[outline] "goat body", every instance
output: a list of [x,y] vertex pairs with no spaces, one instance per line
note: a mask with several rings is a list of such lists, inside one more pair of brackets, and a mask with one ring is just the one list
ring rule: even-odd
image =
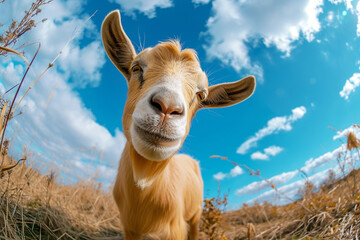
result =
[[203,185],[199,166],[197,162],[187,155],[175,155],[182,145],[189,132],[191,120],[199,109],[225,107],[236,104],[246,99],[253,93],[255,86],[255,78],[250,76],[236,82],[219,84],[209,87],[207,76],[202,70],[195,51],[191,49],[182,50],[178,41],[172,41],[159,44],[153,48],[148,48],[137,54],[130,40],[123,30],[120,19],[120,14],[117,10],[110,13],[105,19],[102,25],[102,39],[107,54],[110,59],[127,80],[129,91],[123,114],[123,128],[127,143],[120,160],[118,172],[113,191],[114,198],[119,209],[124,232],[126,240],[133,239],[141,239],[143,235],[150,235],[161,239],[180,240],[189,239],[194,240],[198,238],[198,224],[202,213]]

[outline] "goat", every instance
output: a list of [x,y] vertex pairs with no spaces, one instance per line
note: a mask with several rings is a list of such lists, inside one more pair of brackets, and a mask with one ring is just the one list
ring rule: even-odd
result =
[[161,43],[152,48],[148,48],[137,54],[130,40],[124,31],[121,23],[120,12],[116,10],[108,14],[104,20],[101,29],[102,39],[105,50],[109,58],[126,79],[128,86],[128,95],[123,114],[123,129],[127,142],[121,157],[113,192],[114,198],[120,213],[125,239],[141,239],[143,235],[154,234],[162,239],[198,239],[198,224],[202,215],[203,183],[198,162],[186,155],[175,155],[183,143],[189,131],[191,120],[199,109],[206,108],[225,107],[241,102],[250,96],[255,88],[255,78],[250,76],[236,82],[219,84],[209,87],[206,74],[202,70],[196,52],[191,49],[182,49],[178,41],[172,41]]

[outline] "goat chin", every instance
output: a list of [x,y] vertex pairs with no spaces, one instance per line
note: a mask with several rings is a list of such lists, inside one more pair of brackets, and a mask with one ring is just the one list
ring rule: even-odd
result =
[[181,139],[174,140],[170,143],[166,141],[162,142],[164,143],[162,144],[158,142],[162,140],[157,140],[156,143],[153,143],[140,134],[135,128],[136,128],[133,124],[130,130],[130,132],[132,140],[132,143],[136,151],[143,157],[149,160],[154,161],[163,161],[169,158],[176,153],[179,149],[181,145]]

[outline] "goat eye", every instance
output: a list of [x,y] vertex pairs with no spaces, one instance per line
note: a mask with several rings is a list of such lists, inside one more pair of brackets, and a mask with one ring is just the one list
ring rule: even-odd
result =
[[137,73],[141,71],[141,67],[138,65],[134,65],[136,66],[133,66],[131,70],[133,73]]
[[197,97],[199,101],[203,101],[206,97],[206,92],[204,91],[200,91],[196,93]]

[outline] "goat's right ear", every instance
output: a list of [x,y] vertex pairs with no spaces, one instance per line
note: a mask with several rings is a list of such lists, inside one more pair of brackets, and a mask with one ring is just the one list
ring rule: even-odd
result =
[[130,66],[136,55],[135,50],[130,40],[122,28],[120,14],[119,10],[114,10],[106,16],[102,24],[101,31],[103,44],[106,52],[108,56],[113,63],[129,82],[130,76]]

